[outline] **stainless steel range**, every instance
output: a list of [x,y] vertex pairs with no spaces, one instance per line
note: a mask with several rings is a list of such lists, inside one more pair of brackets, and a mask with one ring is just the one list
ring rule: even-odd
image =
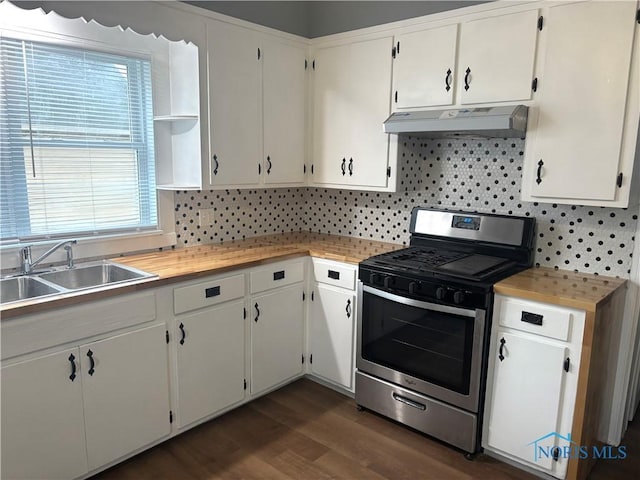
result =
[[494,283],[532,265],[535,220],[531,218],[414,208],[411,217],[411,247],[370,258],[359,264],[359,295],[355,398],[358,406],[372,410],[444,441],[472,454],[479,450],[489,335]]

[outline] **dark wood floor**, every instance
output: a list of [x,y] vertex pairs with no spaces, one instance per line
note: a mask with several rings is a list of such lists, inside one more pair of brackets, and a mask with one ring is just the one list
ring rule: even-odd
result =
[[[94,477],[94,480],[189,479],[329,479],[453,479],[532,479],[536,477],[484,455],[480,455],[473,461],[465,460],[461,452],[369,412],[357,412],[353,400],[308,380],[301,380],[193,429]],[[591,479],[598,480],[638,478],[640,461],[638,449],[639,433],[637,428],[631,433],[635,446],[627,463],[620,461],[613,472],[608,465],[598,465]]]

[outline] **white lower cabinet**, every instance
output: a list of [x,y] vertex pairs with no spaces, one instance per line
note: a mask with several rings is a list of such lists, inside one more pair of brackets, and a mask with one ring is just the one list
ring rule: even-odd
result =
[[[9,479],[67,479],[77,477],[88,472],[85,442],[85,431],[78,347],[52,354],[2,367],[1,424],[2,431],[1,462],[2,477]],[[71,378],[75,364],[77,374]]]
[[251,327],[251,394],[260,393],[302,374],[303,370],[303,344],[304,326],[303,285],[300,283],[295,285],[281,288],[270,292],[251,297],[250,319]]
[[310,363],[311,373],[349,390],[353,390],[354,357],[355,294],[350,291],[338,289],[327,285],[317,284],[313,287],[309,309]]
[[82,373],[88,465],[90,470],[97,468],[148,444],[170,433],[167,347],[165,337],[166,325],[160,324],[82,346],[79,350]]
[[164,324],[158,324],[51,354],[2,367],[2,477],[11,479],[58,478],[75,478],[153,442],[170,433],[168,369]]
[[582,334],[584,327],[584,312],[508,297],[497,295],[494,310],[485,413],[483,443],[485,449],[559,478],[565,478],[568,461],[565,449],[573,446],[570,439],[577,385],[578,369],[580,362]]
[[183,427],[234,404],[244,400],[245,354],[244,302],[242,299],[181,316],[176,319],[175,333],[177,356],[177,380],[178,426]]

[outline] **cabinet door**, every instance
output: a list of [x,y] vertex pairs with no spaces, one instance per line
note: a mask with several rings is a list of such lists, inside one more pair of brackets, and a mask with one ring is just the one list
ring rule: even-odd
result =
[[313,291],[310,307],[310,352],[312,356],[311,369],[312,373],[348,389],[352,388],[354,354],[353,347],[354,343],[355,297],[352,292],[338,290],[328,286],[316,284]]
[[157,325],[88,344],[80,347],[88,460],[90,469],[96,468],[170,434],[169,411],[168,363],[164,325]]
[[389,155],[389,134],[383,133],[382,124],[390,113],[392,58],[390,53],[393,41],[392,36],[384,38],[351,44],[350,81],[351,96],[347,99],[351,106],[348,119],[351,126],[347,170],[347,183],[351,185],[378,187],[387,187],[387,170]]
[[[536,48],[538,11],[533,10],[466,22],[461,25],[461,36],[458,69],[458,89],[462,104],[509,101],[530,100],[532,92],[531,87]],[[464,85],[470,86],[467,90]]]
[[[534,442],[554,432],[564,435],[570,432],[557,432],[561,405],[563,380],[564,376],[563,363],[567,357],[568,349],[533,335],[507,333],[499,329],[496,337],[499,345],[504,341],[501,351],[505,359],[495,361],[490,414],[488,419],[489,425],[487,441],[489,445],[547,470],[552,470],[552,458],[541,456],[534,461]],[[540,445],[557,445],[557,437],[553,435],[541,441]],[[500,355],[500,347],[494,353]]]
[[182,427],[242,400],[244,396],[244,385],[245,363],[243,301],[236,301],[219,307],[206,309],[193,314],[181,316],[176,320],[175,343],[177,350],[177,363],[179,426]]
[[394,109],[451,105],[453,101],[453,96],[455,81],[455,61],[458,25],[456,24],[407,34],[396,37],[396,57],[393,62],[394,96]]
[[551,7],[546,27],[547,47],[542,74],[537,123],[528,135],[527,152],[534,152],[526,157],[523,191],[523,199],[537,201],[544,198],[573,199],[573,204],[582,199],[606,201],[615,201],[617,193],[616,179],[619,170],[634,29],[634,14],[636,6],[635,2],[585,2]]
[[259,181],[259,164],[261,160],[261,149],[260,70],[261,62],[258,56],[258,42],[256,34],[252,31],[218,22],[211,22],[207,25],[210,119],[210,182],[212,186],[231,185],[257,185]]
[[78,349],[76,348],[43,357],[8,366],[2,368],[1,418],[2,422],[2,477],[9,479],[65,479],[78,477],[88,472],[86,455],[82,396],[82,383],[79,368],[74,379],[70,378],[73,369],[72,360],[78,368]]
[[264,138],[263,159],[264,163],[263,168],[265,184],[304,183],[305,142],[305,96],[306,92],[305,51],[301,48],[273,41],[264,41],[263,46],[263,124]]
[[300,284],[280,289],[274,292],[252,298],[250,311],[251,315],[251,394],[259,393],[302,373],[303,331],[304,314],[302,296],[304,287]]
[[[311,178],[313,183],[324,184],[343,184],[347,182],[346,175],[346,164],[351,146],[350,130],[353,119],[354,107],[350,85],[350,44],[341,46],[319,49],[316,53],[314,63],[313,139],[313,173]],[[344,175],[342,168],[345,164]]]

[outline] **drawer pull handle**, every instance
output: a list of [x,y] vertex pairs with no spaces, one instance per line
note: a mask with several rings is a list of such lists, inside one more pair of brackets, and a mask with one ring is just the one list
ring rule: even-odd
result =
[[68,359],[71,365],[71,374],[69,377],[72,382],[75,380],[76,376],[76,371],[75,356],[72,354],[71,353]]
[[328,270],[328,277],[332,279],[339,280],[340,278],[340,272],[331,270]]
[[521,321],[535,325],[542,326],[543,324],[543,315],[535,314],[530,312],[522,311],[521,317]]
[[343,157],[341,166],[341,170],[343,177],[346,173],[346,158],[344,158]]
[[216,286],[214,287],[206,288],[205,291],[205,297],[208,298],[220,295],[221,291],[220,286]]
[[89,359],[90,363],[90,367],[87,373],[92,376],[94,374],[95,370],[95,362],[93,358],[93,352],[90,350],[88,350],[87,354],[86,354]]
[[426,405],[422,404],[423,403],[416,402],[410,399],[400,395],[396,393],[391,394],[395,400],[399,402],[420,410],[425,411],[426,409]]
[[184,345],[185,341],[186,335],[184,328],[184,324],[182,323],[180,323],[179,328],[181,332],[181,338],[179,342],[182,345]]
[[506,342],[507,341],[503,338],[502,337],[500,341],[499,354],[498,358],[499,356],[500,361],[503,361],[505,357],[504,358],[503,352],[504,346]]
[[351,299],[347,300],[346,308],[346,312],[347,318],[350,318],[351,314]]
[[558,447],[554,447],[552,450],[552,456],[553,460],[557,462],[559,458],[560,454],[560,448]]
[[285,272],[283,269],[282,271],[278,271],[273,273],[273,280],[275,281],[280,280],[285,278]]
[[470,87],[470,83],[469,83],[471,71],[469,67],[468,67],[465,72],[464,82],[465,86],[464,87],[465,91],[468,91]]
[[563,367],[565,372],[569,372],[570,366],[570,359],[568,356],[564,362],[564,366]]
[[258,303],[257,302],[254,306],[257,313],[256,312],[256,316],[254,320],[255,322],[259,322],[258,321],[260,315],[260,312]]

